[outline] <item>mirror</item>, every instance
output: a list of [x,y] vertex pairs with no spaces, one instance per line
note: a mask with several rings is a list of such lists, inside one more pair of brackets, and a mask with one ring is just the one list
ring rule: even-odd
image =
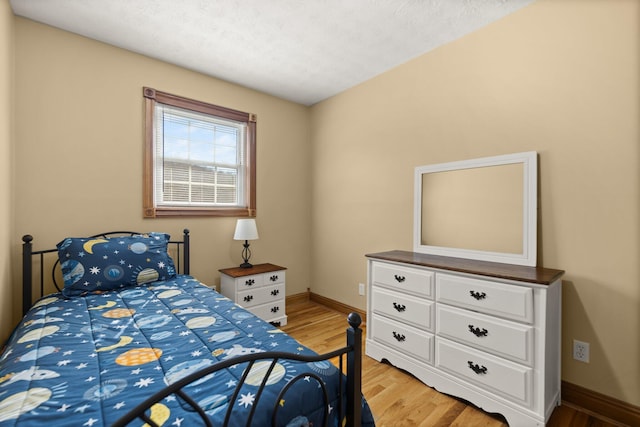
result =
[[535,266],[537,261],[537,152],[527,152],[417,167],[415,172],[414,233],[414,252],[529,266]]

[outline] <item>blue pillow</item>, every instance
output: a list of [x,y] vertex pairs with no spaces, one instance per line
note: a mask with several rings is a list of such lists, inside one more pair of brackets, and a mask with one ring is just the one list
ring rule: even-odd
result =
[[98,291],[105,291],[133,286],[153,281],[170,279],[176,277],[174,262],[167,252],[167,248],[170,236],[162,233],[150,233],[130,236],[105,238],[66,238],[57,245],[64,283],[63,295],[67,297],[76,296]]

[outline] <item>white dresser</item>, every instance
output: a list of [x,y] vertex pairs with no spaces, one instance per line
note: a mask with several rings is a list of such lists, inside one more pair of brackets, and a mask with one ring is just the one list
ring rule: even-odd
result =
[[368,255],[368,289],[366,354],[379,361],[385,359],[395,366],[411,373],[424,383],[444,393],[463,398],[489,412],[502,414],[511,426],[544,426],[560,399],[561,278],[564,271],[534,267],[528,267],[429,255],[404,251],[391,251]]
[[250,268],[243,268],[237,267],[218,270],[221,274],[221,293],[232,300],[237,304],[245,308],[264,320],[278,326],[283,326],[287,324],[287,319],[285,303],[286,293],[286,268],[271,264],[257,264]]

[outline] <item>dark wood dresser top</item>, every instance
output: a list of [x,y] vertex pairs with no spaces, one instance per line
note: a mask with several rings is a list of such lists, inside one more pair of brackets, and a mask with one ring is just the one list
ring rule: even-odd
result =
[[564,270],[559,270],[540,267],[533,267],[491,262],[450,257],[424,254],[415,252],[395,250],[385,252],[366,254],[367,258],[398,262],[440,269],[504,279],[533,283],[544,285],[548,285],[561,278],[564,273]]

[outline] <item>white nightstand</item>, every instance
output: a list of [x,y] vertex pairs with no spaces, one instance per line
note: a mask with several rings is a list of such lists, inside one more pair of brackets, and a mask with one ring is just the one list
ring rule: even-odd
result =
[[287,324],[287,318],[285,306],[285,272],[287,268],[267,263],[247,268],[234,267],[219,270],[221,274],[221,293],[232,300],[237,304],[245,308],[261,318],[277,326],[283,326]]

